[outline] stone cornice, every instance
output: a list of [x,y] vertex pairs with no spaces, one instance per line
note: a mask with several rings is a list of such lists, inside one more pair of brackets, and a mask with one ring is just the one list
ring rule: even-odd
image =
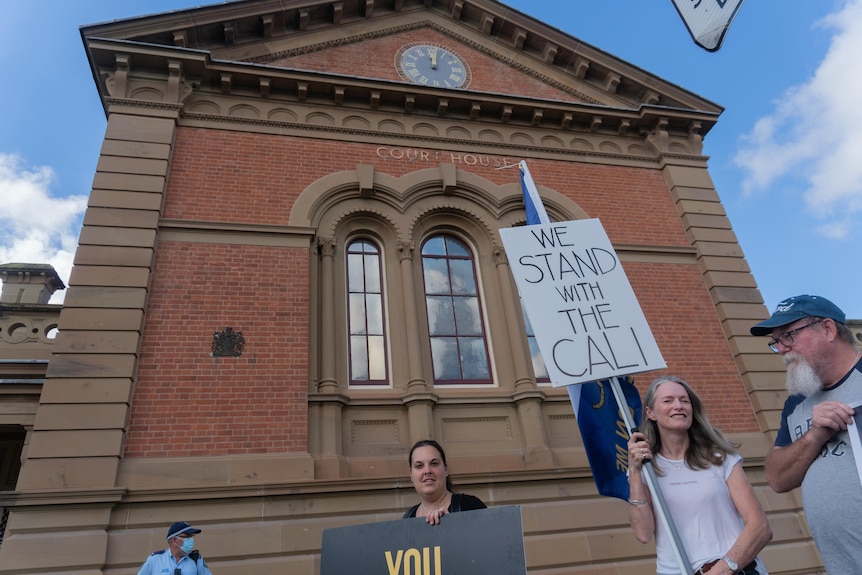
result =
[[[330,493],[344,494],[348,493],[381,492],[389,494],[394,490],[403,489],[413,493],[413,487],[408,478],[399,475],[394,477],[366,478],[343,478],[336,481],[317,480],[281,482],[262,485],[230,485],[215,487],[196,486],[194,490],[190,490],[186,487],[154,489],[128,488],[123,503],[144,503],[154,501],[162,502],[167,500],[180,501],[256,497],[307,497]],[[459,486],[488,483],[489,479],[496,484],[541,481],[552,481],[576,478],[590,477],[590,471],[584,456],[584,467],[547,470],[510,470],[486,473],[457,473]],[[20,493],[21,497],[27,497],[31,493]],[[397,461],[401,462],[404,457],[399,456]],[[206,460],[206,458],[186,458]]]
[[[379,492],[390,493],[394,490],[405,489],[412,493],[413,487],[408,478],[400,476],[392,477],[354,478],[342,478],[334,481],[320,480],[306,480],[275,482],[264,485],[258,484],[226,485],[214,487],[197,486],[192,491],[186,486],[171,488],[135,488],[20,491],[6,492],[0,499],[0,506],[16,508],[90,504],[111,506],[121,503],[137,503],[175,501],[199,501],[217,499],[272,497],[306,497],[329,493],[343,494],[348,493]],[[505,470],[483,473],[457,473],[459,486],[494,484],[517,484],[522,482],[553,481],[590,477],[590,471],[584,454],[582,466],[540,470]],[[757,453],[764,453],[768,443],[763,435],[758,433],[727,434],[731,440],[743,444],[741,451],[748,467],[761,464]],[[198,462],[202,465],[212,462],[212,458],[183,458]],[[170,463],[172,459],[150,459],[149,464]],[[264,457],[271,460],[288,459],[292,456],[272,455]],[[569,401],[568,395],[561,399]]]
[[[401,29],[409,29],[423,22],[470,46],[587,101],[596,103],[596,98],[575,87],[579,83],[590,91],[604,94],[608,101],[629,102],[633,106],[650,104],[702,110],[717,116],[723,108],[713,103],[494,0],[371,0],[315,1],[259,0],[255,2],[229,3],[81,27],[82,40],[89,47],[98,37],[137,41],[152,46],[192,48],[234,61],[258,62],[272,61],[273,55],[299,54],[358,41]],[[567,85],[551,77],[552,72],[573,81]],[[539,71],[542,66],[548,70],[548,75]]]
[[206,222],[163,219],[159,223],[160,240],[167,241],[205,243],[231,243],[241,245],[249,245],[308,248],[314,235],[314,230],[307,228],[300,228],[288,226],[277,226],[255,225],[227,222]]
[[656,159],[673,157],[682,162],[706,162],[700,154],[704,132],[718,119],[712,112],[644,105],[634,109],[497,94],[423,87],[401,82],[369,79],[238,62],[217,61],[201,51],[112,40],[93,40],[89,44],[105,107],[137,107],[171,115],[179,111],[181,122],[190,125],[231,124],[225,128],[272,133],[314,133],[316,137],[416,146],[416,141],[438,149],[469,146],[496,149],[498,153],[518,156],[527,153],[589,158],[594,161],[647,163],[655,165]]
[[98,505],[112,507],[122,501],[127,492],[126,488],[102,489],[74,489],[70,488],[58,490],[26,490],[7,492],[0,494],[0,506],[19,509],[27,507]]
[[[103,100],[110,98],[130,98],[132,80],[166,82],[177,69],[181,70],[179,82],[197,93],[206,92],[239,95],[251,98],[285,99],[322,105],[357,106],[373,109],[389,109],[410,114],[429,113],[435,116],[462,117],[473,120],[494,121],[487,114],[492,109],[497,115],[496,122],[517,125],[539,125],[565,129],[634,131],[655,128],[661,118],[667,118],[665,129],[705,134],[718,118],[717,112],[649,104],[643,104],[633,108],[607,106],[590,102],[580,103],[422,86],[400,82],[213,59],[208,53],[195,50],[157,46],[125,41],[92,39],[89,45],[91,60]],[[121,84],[105,85],[122,74],[127,79]],[[112,88],[124,93],[108,93]]]

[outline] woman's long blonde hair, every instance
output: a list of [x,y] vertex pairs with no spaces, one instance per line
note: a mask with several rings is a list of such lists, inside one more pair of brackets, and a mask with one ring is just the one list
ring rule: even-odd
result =
[[[689,441],[689,446],[685,455],[685,461],[687,466],[692,469],[706,469],[712,465],[722,465],[727,454],[736,454],[739,445],[730,441],[717,429],[709,421],[703,403],[691,386],[683,379],[673,376],[662,376],[652,381],[646,392],[644,400],[643,425],[643,432],[650,446],[651,452],[656,454],[660,452],[662,447],[661,437],[656,422],[647,417],[646,409],[654,410],[657,390],[660,385],[665,382],[673,382],[683,386],[689,397],[692,410],[692,424],[688,431]],[[663,474],[657,464],[656,468],[657,474]]]

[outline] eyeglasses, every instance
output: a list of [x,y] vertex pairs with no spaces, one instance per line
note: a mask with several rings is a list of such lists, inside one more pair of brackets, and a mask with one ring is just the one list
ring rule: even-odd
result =
[[769,341],[768,345],[771,350],[776,353],[779,351],[778,344],[780,343],[786,347],[792,346],[794,342],[793,336],[800,331],[819,323],[820,323],[824,320],[820,319],[800,327],[783,333],[777,339]]

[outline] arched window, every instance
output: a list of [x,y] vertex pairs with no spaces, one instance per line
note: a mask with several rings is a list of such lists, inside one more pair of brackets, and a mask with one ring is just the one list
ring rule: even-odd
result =
[[429,238],[422,247],[422,260],[425,298],[435,384],[466,384],[491,383],[490,368],[473,256],[469,248],[461,241],[450,235],[437,235]]
[[351,241],[347,248],[346,263],[347,270],[350,371],[350,384],[355,385],[379,385],[388,384],[387,351],[384,315],[383,286],[380,250],[374,243],[366,239]]

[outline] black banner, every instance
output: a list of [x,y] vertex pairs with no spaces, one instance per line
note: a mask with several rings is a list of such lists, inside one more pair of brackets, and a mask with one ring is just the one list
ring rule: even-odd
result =
[[424,517],[327,529],[323,531],[321,575],[527,575],[520,506],[506,506],[444,515],[439,525],[433,526],[426,523]]

